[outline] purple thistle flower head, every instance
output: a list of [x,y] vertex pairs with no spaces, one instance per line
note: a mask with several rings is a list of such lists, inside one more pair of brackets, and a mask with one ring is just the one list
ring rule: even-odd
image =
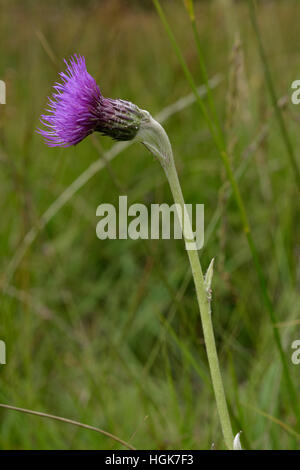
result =
[[40,121],[47,128],[37,130],[44,138],[47,145],[51,147],[57,146],[66,147],[77,144],[90,134],[96,131],[109,136],[116,140],[132,140],[138,132],[144,112],[131,102],[119,99],[112,99],[103,97],[95,80],[87,71],[84,57],[75,55],[68,62],[64,60],[67,67],[65,72],[60,73],[61,82],[55,83],[54,92],[48,103],[47,114],[42,115]]

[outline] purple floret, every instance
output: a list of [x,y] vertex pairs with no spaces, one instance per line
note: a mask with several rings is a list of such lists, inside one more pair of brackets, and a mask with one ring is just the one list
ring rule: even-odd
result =
[[60,73],[61,83],[57,82],[54,87],[55,91],[48,102],[48,106],[46,110],[49,114],[42,115],[40,120],[46,128],[37,130],[43,136],[47,145],[51,147],[57,146],[66,147],[77,144],[94,131],[100,132],[111,137],[116,140],[130,140],[134,138],[139,128],[142,113],[137,106],[127,101],[116,99],[104,98],[95,80],[87,71],[84,57],[75,55],[68,62],[64,61],[67,67],[65,72]]

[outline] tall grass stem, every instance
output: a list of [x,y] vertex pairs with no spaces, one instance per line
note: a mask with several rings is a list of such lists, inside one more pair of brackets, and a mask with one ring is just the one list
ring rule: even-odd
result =
[[275,89],[273,81],[271,72],[261,36],[256,14],[254,2],[253,0],[248,0],[251,21],[255,34],[261,59],[264,71],[267,86],[275,112],[276,117],[279,125],[282,136],[290,162],[295,178],[299,190],[300,188],[300,171],[291,141],[283,116],[282,111],[278,103],[277,95]]

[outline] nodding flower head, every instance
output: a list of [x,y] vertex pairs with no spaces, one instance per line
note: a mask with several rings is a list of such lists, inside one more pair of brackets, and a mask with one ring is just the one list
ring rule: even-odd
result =
[[53,96],[48,101],[47,114],[42,115],[40,121],[47,128],[37,130],[43,136],[47,145],[52,147],[57,146],[66,147],[77,144],[90,134],[96,131],[109,136],[116,140],[132,140],[138,132],[144,112],[132,103],[124,100],[107,98],[103,97],[95,80],[87,71],[84,57],[75,55],[68,61],[64,61],[67,67],[65,72],[60,73],[61,82],[55,83]]

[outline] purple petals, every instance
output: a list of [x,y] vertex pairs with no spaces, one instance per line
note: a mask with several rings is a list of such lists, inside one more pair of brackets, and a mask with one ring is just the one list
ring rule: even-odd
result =
[[65,59],[66,70],[60,74],[61,81],[55,83],[53,96],[49,97],[46,112],[49,114],[42,114],[40,121],[46,128],[37,130],[44,138],[46,144],[51,147],[55,146],[66,147],[77,144],[95,130],[116,140],[130,140],[134,138],[138,131],[143,114],[137,106],[125,100],[104,98],[95,80],[87,71],[84,57],[75,54],[67,63]]
[[102,96],[94,78],[87,71],[84,57],[75,55],[68,62],[64,61],[67,67],[65,72],[60,73],[61,83],[57,82],[54,87],[55,91],[52,96],[48,101],[48,108],[45,110],[50,114],[45,114],[41,116],[41,122],[47,129],[38,129],[38,131],[44,138],[47,145],[52,147],[57,146],[65,147],[77,144],[87,136],[94,131],[97,124],[97,112]]

